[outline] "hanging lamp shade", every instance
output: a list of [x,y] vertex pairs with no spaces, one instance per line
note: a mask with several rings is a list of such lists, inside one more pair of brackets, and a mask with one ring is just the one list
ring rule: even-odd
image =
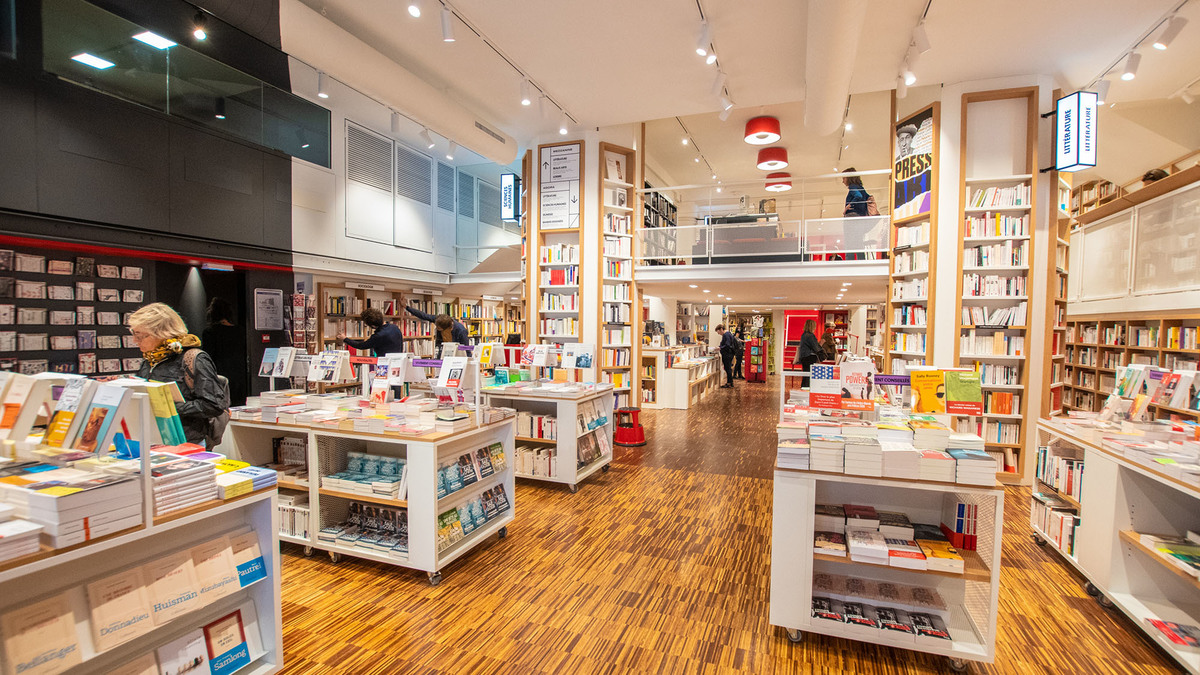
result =
[[767,170],[772,171],[782,169],[788,167],[788,154],[786,148],[776,146],[759,149],[757,159],[757,168],[761,170]]
[[781,140],[780,124],[777,118],[768,116],[761,116],[750,119],[746,124],[744,140],[748,143],[754,145],[767,145]]
[[767,191],[776,192],[780,192],[792,189],[791,174],[784,171],[768,174],[765,188]]

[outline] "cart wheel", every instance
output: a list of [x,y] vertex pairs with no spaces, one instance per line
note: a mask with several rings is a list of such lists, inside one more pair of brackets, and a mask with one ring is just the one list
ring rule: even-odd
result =
[[1091,582],[1086,582],[1084,588],[1085,592],[1090,596],[1096,597],[1100,595],[1100,590]]
[[955,672],[967,672],[967,664],[963,659],[949,658],[949,664],[950,668]]
[[570,488],[571,493],[577,493],[578,489],[578,485],[577,484],[573,484],[569,486]]
[[304,557],[310,557],[313,555],[314,551],[313,547],[310,545],[305,545],[303,551]]
[[1047,541],[1037,535],[1033,535],[1032,537],[1035,544],[1039,546],[1045,546]]
[[610,465],[608,464],[604,464],[606,465],[603,465],[601,470],[603,473],[607,473],[610,469]]
[[340,553],[331,551],[329,555],[331,562],[336,563],[340,562],[342,557]]
[[797,629],[787,629],[787,636],[789,640],[793,643],[798,643],[803,640],[804,634],[801,630]]
[[502,539],[506,538],[507,534],[507,528],[506,526],[501,528],[498,531],[498,538]]
[[1099,606],[1109,609],[1113,608],[1114,604],[1111,599],[1101,594],[1096,595],[1097,602],[1101,605]]
[[438,586],[442,580],[442,576],[441,572],[429,573],[429,582],[431,586]]

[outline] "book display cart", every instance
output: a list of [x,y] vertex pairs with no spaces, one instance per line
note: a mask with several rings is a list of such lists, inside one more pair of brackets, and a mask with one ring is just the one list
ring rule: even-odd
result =
[[[307,556],[315,549],[327,552],[334,563],[346,555],[426,572],[432,585],[439,584],[445,567],[489,539],[492,533],[504,538],[515,511],[512,462],[515,424],[513,418],[453,433],[435,432],[414,436],[319,429],[304,426],[233,420],[226,435],[233,443],[233,455],[257,465],[272,462],[273,439],[280,437],[300,439],[307,451],[308,481],[279,480],[281,490],[307,494],[310,514],[307,537],[280,535],[279,540],[303,545]],[[408,532],[408,554],[404,558],[362,546],[321,541],[320,530],[345,522],[354,502],[406,512]],[[353,451],[405,460],[407,492],[404,500],[328,487],[324,478],[347,470],[348,456]],[[499,486],[512,507],[455,542],[439,550],[439,517]],[[502,444],[506,468],[438,498],[437,477],[439,468],[467,453],[475,453],[496,443]]]
[[[1001,555],[1002,518],[1005,494],[1001,486],[986,487],[893,478],[875,478],[776,467],[774,483],[769,623],[786,628],[792,642],[802,641],[804,631],[942,655],[950,658],[954,670],[965,671],[965,661],[994,662]],[[904,512],[913,522],[939,523],[947,503],[956,502],[977,505],[976,551],[961,550],[965,570],[960,573],[911,569],[857,561],[814,552],[815,512],[817,504],[867,504],[881,510]],[[951,639],[933,639],[813,617],[814,577],[819,574],[833,574],[871,581],[934,588],[946,603],[948,611],[943,618]],[[867,605],[881,604],[876,598],[861,598]]]
[[[928,331],[928,322],[934,315],[937,244],[937,208],[915,209],[913,213],[893,207],[891,233],[892,248],[889,265],[888,298],[884,317],[887,327],[886,352],[883,372],[905,374],[908,366],[926,365],[932,354],[933,333]],[[931,135],[931,156],[937,159],[939,148],[939,104],[935,103],[896,123],[895,130],[928,125]],[[928,204],[938,204],[938,175],[937,162],[933,161],[928,186]],[[894,174],[889,184],[893,195],[897,194],[898,187]],[[896,162],[897,149],[893,143],[892,164]]]
[[634,280],[633,241],[633,216],[635,200],[636,151],[604,142],[599,145],[600,164],[600,208],[601,240],[598,249],[600,282],[599,286],[601,315],[596,338],[600,376],[597,381],[612,384],[618,407],[629,406],[634,399],[633,393],[637,388],[634,376],[634,357],[638,339],[634,328],[636,290]]
[[[1200,583],[1143,542],[1141,534],[1179,536],[1196,528],[1196,513],[1200,511],[1200,488],[1151,467],[1132,461],[1103,443],[1103,431],[1066,424],[1061,418],[1038,421],[1039,444],[1047,447],[1048,455],[1078,458],[1086,469],[1072,497],[1050,473],[1044,483],[1040,475],[1033,499],[1035,541],[1056,552],[1087,579],[1087,589],[1103,606],[1114,606],[1125,614],[1187,672],[1200,674],[1200,652],[1180,649],[1147,622],[1153,620],[1200,625]],[[1045,523],[1055,529],[1042,529]]]
[[719,357],[706,355],[704,346],[693,345],[661,349],[646,347],[642,348],[642,385],[644,390],[649,389],[654,391],[654,401],[642,401],[645,408],[652,409],[686,409],[697,403],[710,391],[720,385],[721,366]]
[[[212,500],[156,517],[149,453],[143,455],[140,477],[143,524],[60,549],[43,548],[40,552],[0,563],[0,620],[27,624],[25,649],[54,649],[54,659],[77,663],[71,672],[113,672],[122,666],[152,658],[155,651],[170,652],[169,643],[199,632],[217,620],[239,610],[247,651],[235,673],[256,675],[278,672],[283,662],[280,567],[277,532],[276,487],[264,488],[225,500]],[[143,587],[135,591],[155,602],[148,571],[136,572],[144,564],[160,569],[165,558],[182,556],[189,563],[198,555],[193,549],[211,544],[223,536],[234,537],[234,549],[224,573],[231,590],[210,594],[196,585],[191,598],[178,603],[183,609],[168,613],[156,608],[144,628],[129,629],[131,636],[122,641],[102,636],[93,621],[100,597],[109,598],[99,589],[121,587],[115,575],[125,574]],[[134,393],[122,415],[146,444],[159,441],[147,394]],[[0,661],[9,673],[18,669],[11,656],[0,648]],[[56,627],[33,636],[35,618],[44,629],[52,614]],[[52,658],[45,654],[37,657],[44,668],[56,668]],[[189,589],[186,580],[163,590]],[[21,615],[26,609],[39,617]]]
[[770,340],[766,338],[753,338],[745,341],[743,358],[744,364],[744,377],[747,382],[765,382],[768,373],[767,354],[770,349]]
[[[542,446],[553,451],[555,471],[514,472],[515,477],[567,485],[572,493],[577,492],[580,483],[598,471],[607,472],[611,466],[615,419],[614,410],[614,397],[610,388],[604,388],[575,394],[553,395],[546,393],[526,392],[518,389],[508,390],[500,393],[482,392],[485,402],[491,405],[515,408],[519,416],[523,413],[556,419],[556,438],[543,438],[535,436],[514,436],[517,446]],[[597,410],[604,423],[581,432],[579,421],[586,411]],[[579,453],[587,436],[594,436],[594,442],[599,450],[597,456],[589,461]]]
[[962,112],[961,169],[959,231],[958,342],[955,348],[956,364],[980,371],[984,392],[984,415],[972,431],[984,438],[988,450],[1014,456],[1016,472],[999,472],[998,479],[1006,483],[1020,483],[1026,467],[1024,458],[1026,389],[1030,383],[1029,345],[1032,338],[1029,332],[1036,206],[1034,176],[1037,169],[1037,87],[1031,87],[964,94]]

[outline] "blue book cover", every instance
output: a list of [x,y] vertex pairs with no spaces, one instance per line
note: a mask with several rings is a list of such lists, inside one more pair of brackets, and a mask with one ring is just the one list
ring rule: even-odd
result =
[[462,478],[459,472],[457,463],[451,463],[442,468],[445,475],[446,490],[447,494],[453,493],[463,488]]

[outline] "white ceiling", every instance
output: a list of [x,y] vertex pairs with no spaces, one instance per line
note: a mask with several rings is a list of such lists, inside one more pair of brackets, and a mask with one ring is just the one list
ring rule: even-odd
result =
[[[811,278],[779,281],[771,280],[723,279],[706,283],[696,280],[668,280],[638,281],[639,289],[647,295],[676,299],[681,302],[703,303],[707,301],[739,307],[759,309],[771,307],[776,309],[819,306],[815,299],[828,299],[849,305],[881,303],[885,301],[887,280],[885,275],[848,278],[841,277]],[[837,299],[837,295],[844,290],[842,299]],[[851,285],[843,286],[848,281]],[[690,288],[695,283],[696,289]]]

